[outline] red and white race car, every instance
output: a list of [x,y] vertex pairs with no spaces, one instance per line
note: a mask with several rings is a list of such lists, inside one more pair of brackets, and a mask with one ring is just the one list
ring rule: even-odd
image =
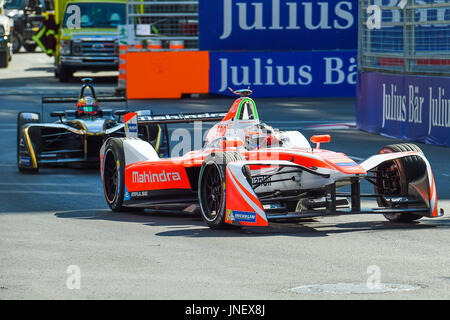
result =
[[[120,211],[132,208],[161,208],[178,206],[192,212],[199,207],[203,219],[209,227],[220,228],[228,224],[242,226],[267,226],[269,221],[294,220],[309,217],[367,213],[381,213],[390,221],[412,221],[424,217],[438,217],[443,215],[443,210],[438,210],[437,193],[431,168],[426,158],[419,148],[412,144],[397,144],[383,147],[379,153],[358,164],[345,154],[322,149],[319,144],[331,141],[329,135],[312,136],[310,140],[315,146],[311,146],[307,139],[298,131],[279,131],[261,122],[254,101],[248,97],[252,91],[245,89],[234,92],[240,96],[226,113],[183,114],[152,116],[140,116],[132,112],[125,116],[127,138],[109,138],[100,149],[101,172],[106,200],[112,211]],[[177,157],[160,158],[153,145],[137,137],[138,126],[144,126],[156,132],[168,132],[160,129],[168,123],[182,123],[196,121],[219,121],[207,133],[203,148]],[[378,206],[374,208],[361,208],[362,197],[376,199]],[[374,192],[370,194],[361,194],[360,185],[363,180],[372,183]],[[160,146],[161,133],[156,144]]]

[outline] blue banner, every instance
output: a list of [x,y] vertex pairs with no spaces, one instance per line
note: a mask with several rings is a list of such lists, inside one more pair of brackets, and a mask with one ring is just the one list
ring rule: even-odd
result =
[[357,54],[356,49],[347,51],[281,52],[228,52],[224,51],[210,52],[210,93],[217,94],[231,94],[227,87],[235,89],[246,88],[250,85],[254,97],[354,97],[357,72],[356,58]]
[[378,133],[402,139],[415,141],[444,146],[450,146],[450,78],[383,74],[374,72],[363,72],[358,75],[357,94],[357,125],[360,129],[371,132]]
[[357,49],[357,34],[358,0],[341,1],[335,0],[310,1],[304,0],[199,0],[199,46],[201,50],[318,50]]

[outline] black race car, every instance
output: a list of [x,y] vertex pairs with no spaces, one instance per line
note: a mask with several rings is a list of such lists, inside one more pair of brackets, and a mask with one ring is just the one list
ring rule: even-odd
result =
[[[84,78],[78,98],[58,97],[42,97],[42,104],[49,103],[76,103],[76,108],[68,110],[51,112],[51,116],[60,119],[53,123],[41,123],[41,113],[33,112],[19,112],[17,120],[17,165],[20,172],[37,172],[41,166],[50,166],[74,164],[81,164],[90,166],[99,164],[99,150],[106,139],[110,137],[125,137],[125,125],[122,117],[130,110],[121,110],[103,109],[99,108],[99,102],[126,102],[126,97],[97,97],[90,78]],[[163,124],[153,124],[139,128],[139,138],[150,142],[162,157],[167,156],[168,152],[167,126]],[[142,115],[151,115],[151,110],[140,110],[136,113]]]

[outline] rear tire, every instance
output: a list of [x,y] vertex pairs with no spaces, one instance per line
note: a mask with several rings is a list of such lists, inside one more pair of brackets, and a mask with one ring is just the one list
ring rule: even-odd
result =
[[[377,168],[377,183],[375,187],[376,193],[385,195],[388,188],[390,191],[390,196],[406,196],[408,193],[408,184],[411,182],[424,175],[426,169],[426,165],[420,157],[416,156],[409,156],[394,160]],[[406,144],[394,144],[383,147],[379,152],[381,154],[386,153],[399,152],[416,151],[423,153],[419,147],[413,144],[404,143]],[[423,218],[420,215],[408,213],[393,213],[389,214],[384,214],[385,218],[392,222],[411,222]],[[384,197],[376,199],[380,207],[389,207],[389,201]]]
[[[215,229],[222,229],[228,226],[225,221],[226,199],[225,187],[226,175],[226,169],[228,162],[246,160],[240,153],[232,151],[234,152],[218,152],[212,153],[206,157],[200,170],[198,193],[202,218],[209,227]],[[250,172],[247,166],[245,168],[247,177],[250,178]]]
[[123,138],[109,138],[106,142],[102,168],[103,166],[103,182],[105,197],[108,204],[112,211],[116,212],[125,211],[123,204],[125,184],[125,162],[123,146]]

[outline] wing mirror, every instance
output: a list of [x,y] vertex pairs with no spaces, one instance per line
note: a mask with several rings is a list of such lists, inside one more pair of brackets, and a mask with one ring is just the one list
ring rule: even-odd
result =
[[313,135],[310,139],[311,142],[316,143],[316,149],[320,149],[320,144],[323,143],[329,143],[331,139],[331,136],[329,135]]
[[115,114],[118,118],[119,123],[121,118],[121,117],[129,112],[130,111],[124,110],[115,110],[114,112],[114,116]]
[[65,111],[54,111],[50,113],[50,116],[53,117],[59,117],[60,121],[63,122],[62,118],[66,115]]

